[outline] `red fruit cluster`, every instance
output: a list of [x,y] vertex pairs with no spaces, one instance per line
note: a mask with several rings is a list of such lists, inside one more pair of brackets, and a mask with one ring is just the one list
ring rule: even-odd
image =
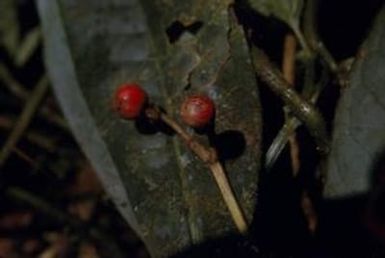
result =
[[[135,119],[140,115],[147,103],[148,99],[147,93],[137,84],[133,83],[127,83],[119,86],[115,92],[113,103],[114,108],[122,118],[129,119]],[[188,125],[195,128],[201,128],[209,124],[213,118],[215,110],[214,102],[208,97],[204,95],[192,95],[185,99],[181,106],[180,113],[182,120]]]

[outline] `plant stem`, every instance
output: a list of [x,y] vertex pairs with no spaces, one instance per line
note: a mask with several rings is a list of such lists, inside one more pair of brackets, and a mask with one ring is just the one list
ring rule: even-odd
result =
[[325,123],[322,116],[315,106],[302,98],[290,85],[285,79],[279,69],[272,64],[269,59],[263,51],[257,47],[253,46],[251,50],[253,64],[257,75],[277,96],[281,98],[284,102],[299,119],[304,122],[313,138],[314,138],[317,145],[317,148],[321,155],[326,155],[329,151],[329,138],[326,129]]
[[301,198],[301,205],[303,213],[307,222],[308,229],[311,234],[313,234],[316,232],[318,225],[318,215],[315,209],[313,201],[306,190],[303,190]]
[[296,117],[290,116],[285,123],[283,127],[282,127],[270,146],[266,153],[265,164],[265,169],[270,170],[278,158],[282,151],[286,145],[290,137],[295,131],[298,126],[302,124]]
[[32,158],[26,153],[18,148],[14,147],[12,150],[16,155],[24,161],[28,163],[31,167],[35,167],[37,166],[36,161]]
[[158,109],[154,107],[149,107],[145,112],[148,118],[155,120],[160,120],[172,128],[177,134],[186,144],[201,160],[207,164],[212,173],[221,193],[223,199],[239,232],[243,234],[247,233],[247,223],[242,211],[235,197],[235,195],[230,185],[227,177],[222,165],[219,161],[215,149],[206,147],[200,143],[191,135],[186,132],[179,124],[166,114],[162,112]]
[[[295,83],[295,59],[296,49],[297,43],[295,37],[290,33],[286,35],[284,42],[284,49],[283,62],[282,69],[284,78],[288,81],[291,86],[293,87]],[[288,138],[290,149],[291,162],[292,168],[292,172],[294,176],[298,175],[299,169],[300,169],[299,148],[298,142],[296,136],[295,129],[292,133]],[[285,125],[289,121],[291,116],[289,110],[284,109],[285,117]]]
[[49,84],[47,76],[43,76],[40,80],[32,93],[31,97],[26,104],[13,130],[7,139],[0,153],[0,168],[4,164],[12,151],[12,150],[28,126],[40,104],[48,89]]
[[212,163],[216,161],[217,159],[215,151],[213,148],[208,149],[198,142],[189,134],[178,124],[171,118],[167,115],[161,112],[160,117],[160,118],[163,122],[169,126],[183,139],[186,144],[203,162],[208,163]]
[[[8,69],[4,64],[0,62],[0,80],[4,82],[4,86],[7,87],[11,94],[20,99],[26,101],[29,99],[32,93],[16,80],[12,77],[11,73]],[[38,115],[42,117],[51,123],[57,126],[61,129],[68,132],[69,131],[67,123],[59,114],[48,105],[43,102],[38,111]]]
[[223,198],[231,214],[233,220],[236,225],[239,232],[243,234],[247,232],[248,227],[245,219],[241,209],[237,201],[227,178],[224,170],[222,165],[217,161],[209,165],[216,182],[221,192]]
[[295,20],[290,23],[290,27],[291,27],[299,42],[306,55],[308,58],[312,56],[312,52],[300,28],[299,23]]
[[304,33],[313,51],[317,52],[327,65],[331,71],[339,77],[338,72],[338,65],[334,58],[325,46],[322,41],[319,37],[317,30],[317,20],[316,18],[317,14],[318,0],[308,0],[306,2],[304,14]]
[[294,85],[295,81],[295,58],[297,43],[296,38],[290,33],[288,33],[285,37],[284,41],[283,50],[282,71],[284,78],[292,85]]

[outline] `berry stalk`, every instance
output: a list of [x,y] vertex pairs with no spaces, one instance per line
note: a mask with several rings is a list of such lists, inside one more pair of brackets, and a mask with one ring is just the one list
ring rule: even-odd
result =
[[211,171],[220,190],[223,198],[225,202],[235,224],[239,232],[243,234],[247,232],[248,228],[246,220],[238,203],[233,192],[225,173],[223,167],[219,161],[217,161],[209,165]]
[[189,134],[177,123],[170,117],[166,114],[161,112],[156,108],[152,107],[148,107],[145,112],[148,118],[153,119],[159,119],[172,128],[193,152],[203,161],[207,164],[212,173],[217,184],[219,188],[223,199],[239,232],[243,234],[247,232],[247,223],[242,211],[235,197],[235,195],[230,185],[222,165],[219,161],[215,149],[211,148],[207,148],[197,141],[193,136]]
[[[116,112],[124,119],[137,119],[142,113],[149,119],[155,121],[161,121],[173,129],[186,144],[201,160],[207,164],[212,173],[219,188],[224,201],[239,232],[243,234],[247,232],[247,224],[240,207],[236,199],[222,165],[219,161],[215,149],[210,147],[208,148],[197,141],[193,136],[189,134],[174,120],[154,105],[149,105],[147,93],[138,85],[134,83],[128,83],[120,85],[114,95],[113,106]],[[182,119],[189,125],[196,128],[200,128],[206,126],[213,118],[215,109],[213,101],[208,97],[200,95],[188,97],[182,105],[181,112]]]

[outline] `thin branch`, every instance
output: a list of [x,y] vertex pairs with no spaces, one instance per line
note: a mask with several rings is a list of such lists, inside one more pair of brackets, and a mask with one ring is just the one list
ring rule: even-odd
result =
[[291,27],[299,42],[307,57],[311,57],[312,55],[312,51],[300,28],[299,24],[297,20],[291,22],[290,27]]
[[265,169],[270,170],[278,158],[284,148],[288,142],[290,136],[294,133],[298,126],[302,124],[296,117],[290,116],[285,123],[283,127],[282,127],[270,146],[266,153],[265,164]]
[[[35,131],[28,131],[26,132],[25,132],[24,136],[27,140],[33,144],[50,152],[52,152],[56,146],[55,141],[40,133]],[[9,130],[10,130],[14,127],[15,121],[8,117],[1,116],[0,119],[0,129]]]
[[178,135],[186,144],[201,160],[207,164],[210,169],[219,188],[224,201],[239,232],[243,234],[247,232],[247,223],[242,211],[235,197],[235,195],[230,185],[227,177],[222,165],[219,161],[215,149],[211,148],[207,148],[197,141],[193,136],[189,134],[177,123],[170,117],[166,113],[160,112],[156,107],[147,108],[146,113],[147,117],[154,120],[159,120],[159,119],[172,128]]
[[210,169],[221,192],[223,198],[231,214],[232,218],[238,229],[240,233],[244,234],[248,231],[248,226],[246,220],[238,203],[236,199],[233,191],[229,183],[229,181],[221,164],[219,161],[217,161],[209,165]]
[[285,37],[284,41],[283,50],[282,71],[284,78],[293,86],[295,82],[295,56],[296,52],[297,42],[294,36],[290,33],[288,33]]
[[334,58],[325,46],[322,41],[319,37],[317,29],[317,14],[318,0],[308,0],[306,2],[304,14],[304,32],[305,36],[308,40],[310,46],[312,50],[318,53],[327,65],[332,72],[339,78],[339,72],[338,65]]
[[[12,77],[10,72],[4,64],[0,62],[0,80],[2,80],[4,84],[13,95],[22,100],[27,101],[31,94],[25,87]],[[38,114],[43,117],[48,121],[54,124],[59,127],[63,130],[68,131],[67,122],[58,114],[47,105],[43,105],[39,110]]]
[[14,147],[12,151],[17,155],[23,160],[29,164],[30,166],[35,167],[37,165],[35,161],[27,154],[23,151],[15,147]]
[[47,76],[43,76],[40,80],[37,85],[34,89],[32,94],[29,100],[26,104],[13,130],[7,139],[4,145],[1,150],[0,155],[0,167],[2,167],[8,158],[13,149],[26,129],[30,123],[33,117],[48,89],[49,84]]
[[[300,125],[298,119],[293,120],[286,108],[285,110],[285,126],[292,124],[287,128],[293,133],[288,135],[292,165],[292,171],[294,177],[298,176],[300,167],[299,148],[295,133],[296,126]],[[284,76],[291,85],[294,85],[294,81],[295,49],[295,38],[288,36],[285,39],[284,49],[283,70]],[[307,190],[303,188],[301,198],[301,205],[304,216],[306,220],[309,232],[314,234],[318,225],[318,215],[315,210],[313,201],[309,195]],[[310,98],[317,92],[319,92],[322,87],[314,83],[314,58],[310,57],[304,61],[306,67],[304,83],[305,85],[302,92],[303,97],[313,103]],[[297,124],[293,124],[294,120],[296,120]]]
[[315,140],[318,150],[322,155],[326,155],[329,151],[329,138],[326,129],[325,123],[322,116],[315,106],[314,106],[300,96],[290,85],[285,79],[279,69],[274,66],[264,52],[260,49],[254,46],[251,48],[252,59],[256,73],[261,80],[265,82],[268,87],[288,105],[292,112],[304,123]]
[[301,207],[307,222],[309,232],[313,234],[316,232],[318,225],[318,215],[314,207],[314,205],[313,201],[306,190],[305,189],[302,193],[301,200]]
[[39,26],[36,26],[36,27],[30,30],[27,35],[23,38],[18,47],[18,49],[16,53],[15,52],[14,62],[16,66],[20,67],[24,65],[31,57],[36,51],[36,50],[41,42],[42,36],[41,30]]
[[[277,159],[288,141],[289,136],[303,123],[295,117],[291,116],[281,129],[278,134],[273,141],[268,150],[266,154],[265,165],[266,169],[270,169]],[[310,64],[311,60],[309,59],[306,64],[306,69],[304,83],[304,87],[301,93],[301,96],[313,104],[317,101],[320,94],[324,86],[329,80],[329,72],[324,69],[322,72],[320,80],[314,85],[313,63]],[[312,67],[308,66],[312,65]]]
[[[282,69],[284,77],[292,87],[295,83],[295,61],[296,47],[297,45],[295,37],[290,33],[286,35],[284,42],[283,61]],[[297,140],[295,130],[293,130],[292,134],[288,137],[290,149],[291,162],[292,166],[292,171],[294,176],[297,176],[300,168],[299,150],[299,146]],[[285,115],[285,123],[289,122],[290,116],[289,111],[286,109],[284,109]]]
[[21,99],[27,99],[29,94],[27,90],[16,80],[13,78],[10,72],[6,66],[1,62],[0,63],[0,80],[2,80],[4,84],[12,94]]

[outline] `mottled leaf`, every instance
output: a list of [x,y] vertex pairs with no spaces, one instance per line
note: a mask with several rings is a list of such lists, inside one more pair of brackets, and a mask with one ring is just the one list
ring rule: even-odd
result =
[[350,83],[347,89],[342,92],[342,96],[339,102],[336,115],[333,137],[332,148],[327,165],[327,179],[325,191],[325,196],[329,198],[347,197],[359,194],[365,194],[370,188],[371,180],[377,160],[385,152],[385,75],[384,71],[385,61],[385,8],[383,8],[378,17],[368,38],[359,51],[356,61],[349,78]]
[[[143,123],[120,120],[111,108],[111,96],[119,84],[128,81],[137,81],[149,92],[151,100],[159,104],[171,115],[177,118],[180,103],[185,95],[202,91],[212,97],[216,104],[215,131],[217,136],[211,136],[211,142],[217,144],[232,186],[249,222],[251,222],[255,205],[260,163],[260,140],[261,126],[260,107],[257,87],[242,29],[233,15],[231,7],[232,1],[212,0],[208,1],[144,0],[84,1],[66,0],[39,0],[38,4],[45,41],[46,64],[58,99],[81,146],[93,164],[108,192],[127,221],[141,237],[154,257],[165,257],[204,240],[237,232],[212,176],[206,166],[192,154],[176,136],[154,131]],[[200,135],[199,140],[208,143],[206,136]]]

